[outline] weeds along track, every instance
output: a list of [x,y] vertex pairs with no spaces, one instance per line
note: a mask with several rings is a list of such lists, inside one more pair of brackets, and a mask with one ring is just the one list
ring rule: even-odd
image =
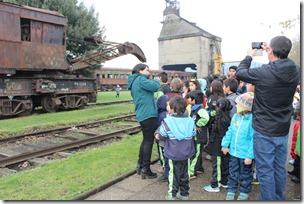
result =
[[[135,114],[129,114],[131,115],[126,115],[93,122],[67,127],[53,129],[21,135],[0,139],[0,167],[16,168],[16,165],[21,166],[17,163],[31,162],[34,158],[44,157],[45,156],[64,151],[74,151],[85,146],[105,141],[120,139],[123,135],[136,133],[140,131],[140,126],[135,119]],[[70,154],[68,153],[63,153],[62,155]]]
[[[86,108],[91,108],[99,106],[105,106],[119,104],[128,104],[133,102],[133,100],[125,100],[121,101],[113,101],[109,102],[95,103],[90,103],[83,107]],[[37,108],[31,112],[33,113],[27,116],[29,116],[35,113],[36,114],[44,114],[47,112],[44,112],[42,108]],[[2,116],[1,115],[0,120],[4,120],[7,119],[12,118],[12,117],[8,117]],[[13,118],[19,117],[21,116],[12,116],[14,117]],[[22,116],[23,117],[28,117],[26,116]],[[67,110],[63,110],[61,111],[65,111]],[[60,111],[61,110],[57,111],[60,112]]]

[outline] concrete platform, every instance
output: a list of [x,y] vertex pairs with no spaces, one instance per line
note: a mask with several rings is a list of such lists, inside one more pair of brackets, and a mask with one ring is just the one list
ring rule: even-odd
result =
[[[87,198],[86,200],[138,200],[157,201],[164,200],[168,187],[166,182],[160,182],[155,179],[148,179],[142,180],[140,175],[135,174],[114,185],[109,187],[98,193]],[[203,165],[205,169],[205,174],[199,174],[197,178],[190,181],[190,194],[189,196],[190,200],[209,200],[211,201],[216,200],[218,201],[225,200],[226,194],[226,189],[220,187],[220,192],[216,193],[210,193],[203,190],[203,187],[210,184],[212,167],[211,166],[211,161],[203,159]],[[296,184],[291,181],[289,176],[287,176],[286,191],[286,200],[298,200],[301,193],[301,184]],[[252,191],[249,195],[249,200],[257,200],[259,193],[259,185],[252,185]],[[294,168],[287,162],[290,158],[289,151],[287,156],[286,166],[287,170],[291,170]],[[151,166],[152,171],[157,172],[157,169],[161,167],[158,162]],[[289,148],[291,143],[291,135],[289,138]],[[292,129],[294,122],[294,120],[291,125]],[[205,154],[203,154],[203,158],[205,158]],[[160,177],[160,174],[157,175]]]

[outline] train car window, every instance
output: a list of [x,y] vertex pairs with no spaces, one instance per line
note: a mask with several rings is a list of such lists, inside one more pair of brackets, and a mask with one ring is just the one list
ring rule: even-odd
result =
[[62,40],[65,38],[64,27],[63,25],[59,25],[43,22],[31,20],[31,24],[30,28],[31,34],[31,42],[33,42],[45,44],[59,45],[63,45],[65,44],[65,40]]
[[58,25],[47,23],[43,23],[43,32],[42,43],[45,44],[62,45],[63,45],[64,33],[64,26],[62,25]]
[[30,21],[31,20],[22,18],[20,19],[21,33],[21,41],[31,41],[31,32]]

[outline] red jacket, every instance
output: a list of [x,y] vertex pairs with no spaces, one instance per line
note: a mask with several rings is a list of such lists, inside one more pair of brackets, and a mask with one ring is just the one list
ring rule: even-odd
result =
[[293,130],[292,142],[291,147],[290,154],[292,158],[292,159],[296,159],[297,157],[296,153],[295,152],[296,145],[297,135],[298,130],[300,126],[300,117],[298,114],[297,118],[298,120],[295,124]]

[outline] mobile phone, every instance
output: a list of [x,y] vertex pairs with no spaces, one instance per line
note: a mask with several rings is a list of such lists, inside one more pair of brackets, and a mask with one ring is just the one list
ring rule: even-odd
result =
[[252,42],[252,49],[262,49],[262,42]]

